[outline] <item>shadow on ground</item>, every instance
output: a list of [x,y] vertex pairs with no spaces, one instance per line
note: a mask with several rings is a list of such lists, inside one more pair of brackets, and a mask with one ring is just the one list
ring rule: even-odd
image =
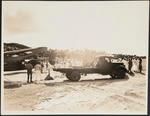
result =
[[53,83],[49,82],[50,83],[43,83],[47,86],[58,86],[69,85],[74,84],[79,85],[77,84],[82,85],[83,85],[87,83],[97,83],[97,84],[102,86],[103,85],[104,85],[116,82],[127,81],[129,79],[128,75],[123,79],[118,79],[106,78],[96,79],[92,80],[94,79],[81,80],[77,82],[74,82],[69,80],[65,80],[61,82],[57,82]]
[[[77,82],[75,82],[68,80],[62,80],[61,82],[57,82],[51,81],[49,80],[38,84],[43,84],[47,86],[53,86],[51,87],[55,86],[59,86],[70,85],[78,85],[93,84],[91,83],[95,84],[95,83],[99,86],[107,85],[107,84],[119,82],[123,81],[127,81],[129,78],[127,74],[126,77],[123,79],[117,79],[107,78],[93,79],[81,80]],[[29,83],[18,81],[12,81],[14,82],[10,81],[4,81],[4,88],[9,89],[18,88],[22,86],[23,85],[36,84],[34,83]]]
[[8,81],[4,81],[4,88],[10,89],[17,88],[21,87],[22,85],[23,84],[19,81],[14,82]]
[[6,73],[3,75],[13,75],[20,74],[24,74],[28,72],[22,71],[20,72],[16,72]]

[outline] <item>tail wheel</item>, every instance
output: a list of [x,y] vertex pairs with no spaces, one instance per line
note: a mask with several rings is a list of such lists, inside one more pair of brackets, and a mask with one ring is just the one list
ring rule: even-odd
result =
[[74,71],[70,74],[66,74],[67,78],[72,81],[79,81],[81,77],[80,73],[78,71]]

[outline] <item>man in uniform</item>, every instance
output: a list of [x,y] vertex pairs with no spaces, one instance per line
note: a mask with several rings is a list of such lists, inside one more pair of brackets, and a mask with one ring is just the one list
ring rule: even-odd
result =
[[29,62],[28,61],[26,65],[27,73],[27,82],[28,84],[30,79],[31,84],[33,82],[32,79],[32,73],[33,65]]

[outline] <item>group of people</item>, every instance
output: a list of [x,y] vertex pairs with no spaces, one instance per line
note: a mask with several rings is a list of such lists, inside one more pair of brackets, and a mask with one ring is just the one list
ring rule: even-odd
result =
[[128,61],[128,69],[129,73],[132,73],[132,68],[133,70],[133,71],[142,73],[142,58],[139,57],[138,60],[138,65],[137,63],[137,59],[129,58]]
[[[33,75],[32,77],[33,73],[33,69],[34,69],[35,75],[35,81],[38,83],[39,82],[41,78],[41,74],[43,73],[44,64],[39,62],[38,61],[34,67],[30,62],[27,62],[25,65],[27,72],[27,83],[33,83],[33,77],[32,79]],[[50,75],[50,71],[52,67],[48,61],[46,64],[46,70],[48,71],[48,75]]]

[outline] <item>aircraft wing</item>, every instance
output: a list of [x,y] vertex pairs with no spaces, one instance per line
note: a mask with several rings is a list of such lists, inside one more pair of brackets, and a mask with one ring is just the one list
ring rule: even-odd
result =
[[32,52],[30,53],[35,52],[42,51],[46,51],[47,48],[45,47],[40,47],[36,48],[32,48],[22,49],[17,50],[9,51],[4,52],[5,55],[8,55],[6,54],[10,55],[22,53],[29,52],[27,53]]

